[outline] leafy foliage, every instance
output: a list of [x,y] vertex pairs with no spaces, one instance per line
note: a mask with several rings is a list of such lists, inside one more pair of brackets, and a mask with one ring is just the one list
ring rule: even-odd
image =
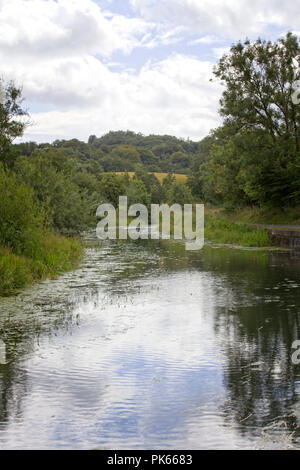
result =
[[128,131],[120,131],[116,132],[110,132],[102,137],[90,136],[87,144],[76,139],[55,141],[51,144],[37,144],[33,142],[15,145],[13,150],[19,155],[25,155],[30,156],[35,150],[58,149],[62,150],[66,155],[71,155],[76,158],[87,170],[93,173],[104,171],[105,172],[114,172],[135,171],[138,166],[142,165],[146,171],[155,172],[170,172],[186,174],[190,171],[192,160],[197,151],[198,147],[197,143],[180,139],[170,136],[145,136]]
[[[78,232],[84,229],[88,225],[91,220],[91,212],[95,206],[94,199],[96,199],[93,189],[94,180],[86,173],[76,174],[75,169],[72,165],[72,161],[63,158],[59,151],[49,150],[51,151],[38,152],[29,159],[25,157],[18,159],[15,167],[15,171],[24,182],[33,189],[36,201],[44,208],[48,216],[48,222],[57,230],[61,232],[65,231]],[[86,186],[78,177],[86,178]]]
[[185,204],[191,204],[193,203],[193,199],[192,194],[187,184],[180,182],[176,182],[171,185],[171,186],[167,193],[167,198],[168,202],[170,205],[175,204],[179,204],[183,206]]
[[296,79],[293,61],[300,53],[299,40],[289,32],[286,37],[274,43],[258,40],[251,44],[249,40],[232,46],[230,54],[223,56],[215,70],[215,76],[222,80],[226,88],[221,99],[221,114],[224,118],[223,126],[211,133],[210,142],[203,140],[201,144],[208,144],[208,151],[201,159],[194,158],[193,176],[188,181],[194,195],[201,196],[204,200],[229,206],[248,204],[280,206],[297,205],[300,201],[300,117],[299,106],[292,101],[293,83]]
[[0,201],[0,245],[10,247],[16,251],[21,252],[26,248],[26,244],[31,235],[42,226],[43,220],[43,213],[35,203],[32,189],[19,181],[16,176],[5,170],[2,164],[0,166],[0,192],[1,196]]
[[12,152],[11,144],[14,139],[23,135],[24,130],[28,122],[23,118],[28,115],[25,110],[21,107],[22,102],[21,89],[16,87],[12,81],[5,86],[0,79],[1,92],[3,90],[3,101],[0,99],[0,160],[8,166],[12,166],[15,158],[14,152]]

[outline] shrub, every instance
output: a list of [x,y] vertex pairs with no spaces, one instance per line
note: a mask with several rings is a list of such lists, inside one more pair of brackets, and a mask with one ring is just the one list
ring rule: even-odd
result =
[[34,200],[33,191],[23,183],[19,181],[15,175],[7,171],[0,165],[0,245],[11,247],[14,251],[22,253],[25,248],[28,241],[35,232],[41,229],[43,221],[43,213]]

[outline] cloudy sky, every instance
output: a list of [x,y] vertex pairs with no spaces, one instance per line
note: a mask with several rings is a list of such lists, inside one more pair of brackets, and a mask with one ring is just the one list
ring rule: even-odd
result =
[[213,66],[230,45],[240,39],[261,37],[274,40],[289,31],[299,32],[300,18],[299,1],[290,0],[220,0],[0,0],[0,75],[5,79],[13,79],[23,86],[23,93],[26,99],[25,105],[31,115],[33,123],[22,140],[49,141],[76,137],[85,141],[90,134],[102,135],[110,130],[131,130],[145,134],[160,133],[199,140],[220,123],[218,115],[218,102],[222,89],[217,82],[210,82]]

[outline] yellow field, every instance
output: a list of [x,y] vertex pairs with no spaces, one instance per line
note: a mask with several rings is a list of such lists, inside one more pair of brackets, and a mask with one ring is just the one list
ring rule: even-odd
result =
[[[187,175],[181,174],[173,174],[177,181],[185,182],[187,179]],[[157,173],[156,171],[155,176],[157,177],[160,182],[162,182],[164,178],[169,174],[167,173]],[[124,175],[126,173],[124,172],[116,172],[116,174],[120,175]],[[133,178],[134,172],[128,172],[129,176]]]

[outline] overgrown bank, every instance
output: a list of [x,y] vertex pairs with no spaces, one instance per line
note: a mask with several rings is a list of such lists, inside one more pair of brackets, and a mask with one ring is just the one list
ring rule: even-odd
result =
[[0,165],[0,295],[7,295],[22,287],[35,281],[54,276],[74,267],[79,260],[82,252],[81,244],[78,240],[64,237],[55,233],[47,221],[47,214],[44,207],[37,203],[32,189],[21,181],[16,175]]
[[258,229],[247,225],[242,225],[236,224],[225,217],[215,214],[214,215],[206,214],[205,219],[205,239],[211,242],[250,247],[268,247],[272,245],[266,230],[262,228]]
[[8,295],[25,286],[34,282],[50,277],[55,277],[60,274],[77,266],[82,254],[82,247],[79,241],[75,239],[69,239],[49,232],[45,232],[41,238],[36,254],[32,257],[19,253],[15,253],[9,248],[0,247],[0,295]]
[[287,226],[300,226],[300,215],[299,207],[282,208],[268,207],[243,207],[230,210],[220,207],[214,207],[209,204],[205,206],[205,235],[207,240],[219,243],[236,244],[243,246],[255,246],[260,247],[273,245],[265,228],[255,226],[255,224],[272,225],[278,225],[278,230],[282,224],[282,229],[288,228]]
[[300,225],[300,209],[299,205],[294,207],[250,207],[248,206],[229,211],[228,210],[220,209],[218,210],[219,214],[223,214],[227,219],[233,222],[260,224],[267,224],[290,225]]
[[[219,208],[214,208],[209,205],[205,205],[204,232],[205,242],[210,242],[220,244],[232,245],[246,247],[254,247],[258,248],[265,247],[270,247],[272,244],[266,229],[244,224],[240,224],[231,219],[230,215],[223,209]],[[170,235],[175,235],[175,231],[179,230],[180,233],[184,233],[185,229],[184,215],[179,223],[179,226],[175,224],[173,214],[171,213],[170,221],[171,227]],[[193,230],[196,230],[196,223],[195,210],[193,213]],[[163,225],[160,220],[160,231],[163,232]]]

